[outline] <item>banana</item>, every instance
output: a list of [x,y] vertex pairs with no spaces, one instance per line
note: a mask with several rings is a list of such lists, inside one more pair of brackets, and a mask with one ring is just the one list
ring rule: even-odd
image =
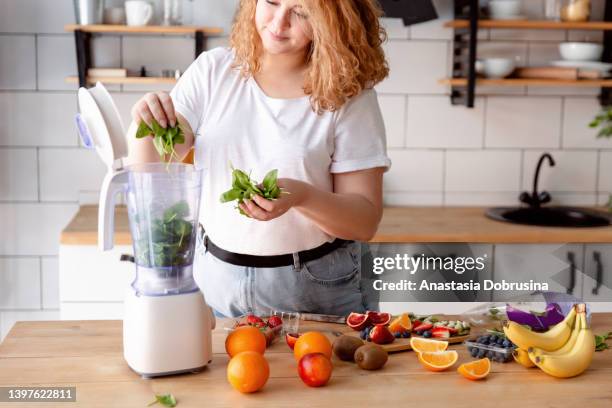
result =
[[535,365],[531,360],[529,355],[527,351],[523,349],[518,348],[513,351],[513,356],[515,361],[523,366],[527,368],[535,367]]
[[567,342],[561,347],[553,351],[548,352],[540,348],[532,347],[528,349],[529,354],[529,358],[537,356],[545,353],[549,355],[558,355],[565,354],[569,352],[573,349],[577,339],[581,331],[581,325],[580,320],[577,316],[571,334]]
[[561,348],[568,340],[571,334],[576,316],[576,308],[573,307],[563,321],[559,323],[546,332],[542,333],[535,332],[528,329],[517,323],[510,321],[505,321],[503,329],[507,338],[520,348],[527,351],[531,347],[536,347],[548,351],[552,351]]
[[591,329],[587,326],[585,312],[581,312],[577,315],[580,322],[579,334],[573,347],[570,351],[564,354],[559,354],[553,355],[546,353],[534,356],[530,352],[530,357],[537,366],[549,375],[560,378],[567,378],[577,376],[586,370],[591,363],[595,350],[595,340]]

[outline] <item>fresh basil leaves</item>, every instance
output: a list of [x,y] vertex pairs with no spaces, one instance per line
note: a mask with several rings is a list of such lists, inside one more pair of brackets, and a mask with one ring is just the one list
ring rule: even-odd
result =
[[156,150],[162,160],[165,160],[167,155],[169,155],[168,162],[171,162],[173,158],[177,160],[179,159],[174,148],[175,145],[184,143],[185,139],[184,134],[181,128],[178,124],[176,126],[164,128],[159,125],[157,121],[153,120],[152,127],[149,127],[143,120],[140,124],[136,133],[136,138],[140,139],[149,136],[153,137],[153,143]]
[[177,403],[176,398],[171,394],[166,394],[162,395],[155,395],[155,400],[148,404],[147,406],[151,406],[158,403],[166,407],[170,407],[171,408],[176,407]]
[[150,236],[146,231],[148,226],[143,225],[143,234],[139,234],[142,238],[136,240],[136,249],[137,263],[142,266],[151,268],[158,267],[186,266],[191,264],[193,260],[192,244],[195,238],[193,230],[192,222],[187,220],[190,210],[187,201],[180,201],[164,211],[163,217],[152,220],[150,231]]
[[[232,167],[232,188],[221,195],[220,200],[223,203],[234,201],[238,201],[239,204],[246,200],[250,199],[255,195],[259,195],[267,199],[273,200],[278,198],[284,191],[278,187],[277,183],[278,173],[277,169],[272,170],[267,173],[262,183],[258,183],[250,178],[250,176],[243,171]],[[237,206],[237,208],[242,215],[249,216]]]

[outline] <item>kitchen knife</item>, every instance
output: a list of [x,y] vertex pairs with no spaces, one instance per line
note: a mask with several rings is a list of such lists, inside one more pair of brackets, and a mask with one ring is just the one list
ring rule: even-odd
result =
[[334,315],[319,314],[309,313],[300,313],[300,319],[307,321],[313,321],[330,323],[334,323],[345,324],[346,322],[346,317],[342,316]]

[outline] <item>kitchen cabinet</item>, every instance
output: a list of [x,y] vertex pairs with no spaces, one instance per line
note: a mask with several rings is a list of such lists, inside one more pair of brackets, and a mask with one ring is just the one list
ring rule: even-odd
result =
[[[504,244],[495,246],[494,257],[493,275],[496,282],[504,280],[511,282],[527,282],[531,280],[538,282],[549,282],[548,290],[552,291],[568,293],[580,298],[583,292],[583,280],[580,271],[584,261],[584,246],[580,244]],[[493,301],[502,302],[528,295],[531,291],[493,291]]]
[[583,297],[585,301],[589,302],[592,311],[612,311],[612,245],[604,245],[586,244],[585,249],[584,278],[583,291]]

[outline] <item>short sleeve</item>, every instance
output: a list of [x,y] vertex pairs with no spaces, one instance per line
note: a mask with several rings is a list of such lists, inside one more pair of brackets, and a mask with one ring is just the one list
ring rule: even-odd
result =
[[180,78],[170,93],[170,95],[176,111],[186,118],[195,135],[201,123],[203,114],[208,104],[210,89],[210,59],[207,52],[200,55],[188,68]]
[[385,172],[391,167],[391,161],[386,154],[386,138],[384,124],[375,89],[367,89],[347,102],[338,112],[336,119],[334,142],[334,151],[330,168],[330,173],[341,173],[380,167],[385,167]]

